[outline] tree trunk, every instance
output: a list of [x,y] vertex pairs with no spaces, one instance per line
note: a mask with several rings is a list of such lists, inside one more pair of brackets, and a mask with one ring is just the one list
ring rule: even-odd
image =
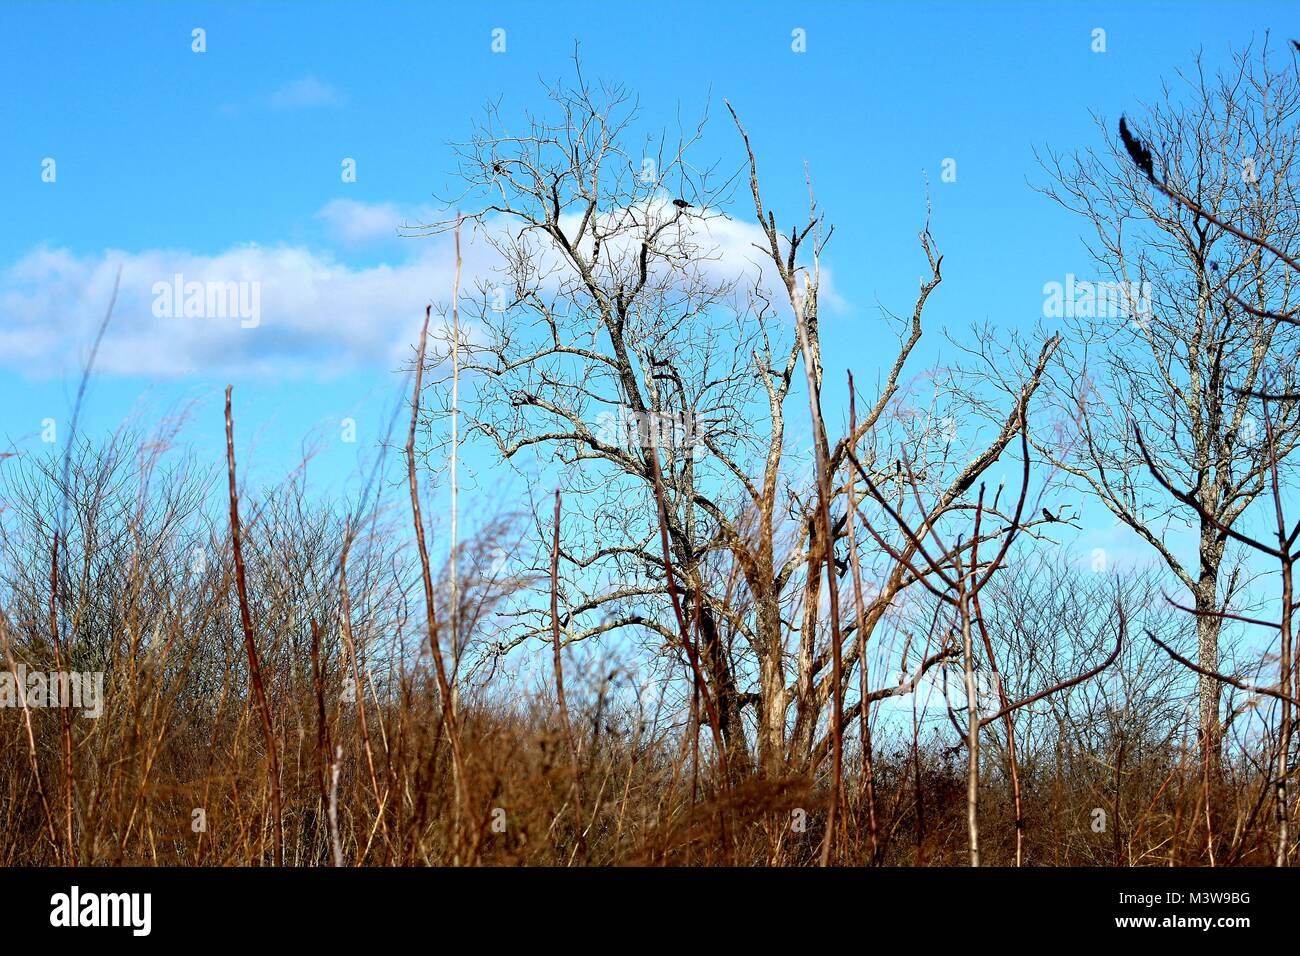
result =
[[[717,697],[720,728],[728,753],[728,764],[733,771],[742,772],[749,766],[749,755],[741,715],[741,697],[713,613],[708,607],[702,607],[700,611],[700,654],[707,677]],[[695,595],[688,597],[693,604]]]
[[[1218,562],[1211,557],[1215,549],[1222,547],[1216,542],[1206,540],[1209,529],[1202,529],[1201,572],[1194,590],[1198,643],[1198,664],[1205,670],[1218,671],[1220,666],[1219,653],[1219,638],[1221,619],[1216,616],[1219,610],[1217,599]],[[1208,761],[1211,775],[1216,775],[1219,767],[1221,750],[1220,704],[1221,682],[1214,678],[1202,675],[1199,679],[1198,704],[1198,729],[1203,759]]]
[[818,625],[822,611],[820,598],[823,584],[823,560],[819,523],[815,520],[808,520],[808,569],[803,608],[795,686],[795,715],[790,744],[791,769],[799,773],[805,772],[810,764],[820,709],[813,670],[817,649]]
[[759,644],[760,669],[759,678],[761,699],[759,708],[758,755],[760,766],[764,773],[779,772],[785,761],[785,726],[787,699],[782,654],[780,607],[771,595],[755,595]]

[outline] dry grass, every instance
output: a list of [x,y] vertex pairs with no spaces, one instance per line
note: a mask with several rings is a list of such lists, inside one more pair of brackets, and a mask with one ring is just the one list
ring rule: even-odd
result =
[[[568,651],[564,663],[572,749],[554,693],[553,672],[448,674],[459,685],[454,731],[462,748],[463,781],[451,756],[447,712],[430,659],[417,563],[393,513],[357,523],[347,559],[348,629],[343,630],[340,566],[346,521],[332,508],[308,505],[297,482],[240,499],[247,601],[270,720],[260,714],[241,621],[237,567],[219,508],[221,478],[181,461],[167,470],[122,437],[97,452],[82,444],[70,472],[70,531],[60,544],[55,602],[62,648],[49,631],[52,506],[62,494],[57,465],[28,462],[11,470],[3,537],[5,635],[15,662],[32,671],[103,671],[104,711],[96,720],[59,708],[0,708],[0,865],[271,865],[280,816],[285,866],[332,863],[331,803],[343,865],[815,865],[821,853],[831,784],[825,767],[814,776],[733,767],[724,781],[707,724],[683,674],[647,685],[643,664]],[[1191,739],[1128,737],[1120,748],[1104,720],[1093,720],[1020,741],[1026,865],[1208,863],[1204,782]],[[966,862],[966,760],[932,732],[913,733],[876,714],[874,780],[878,841],[873,851],[858,745],[845,742],[839,863],[934,866]],[[1216,863],[1269,863],[1268,791],[1244,744],[1210,792]],[[1015,863],[1015,818],[1000,723],[985,730],[980,800],[984,863]],[[476,577],[467,559],[460,580],[467,629],[485,628],[501,595],[526,584]],[[1091,828],[1095,807],[1109,815],[1104,833]],[[445,584],[435,584],[435,607],[446,608]]]

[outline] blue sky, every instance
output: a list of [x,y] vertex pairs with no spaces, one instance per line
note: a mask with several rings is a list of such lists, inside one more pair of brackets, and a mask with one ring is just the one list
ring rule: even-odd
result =
[[[825,259],[843,305],[823,318],[828,379],[836,389],[846,367],[870,379],[883,348],[875,304],[909,312],[924,263],[916,243],[929,177],[935,235],[945,257],[945,282],[931,303],[926,362],[943,353],[939,332],[985,321],[1026,329],[1042,317],[1042,284],[1090,269],[1076,220],[1035,192],[1034,147],[1085,148],[1099,141],[1090,111],[1114,121],[1202,51],[1211,66],[1272,27],[1277,43],[1299,29],[1292,4],[1174,3],[572,3],[4,4],[0,11],[0,302],[0,440],[27,451],[39,450],[42,419],[66,422],[76,378],[118,262],[126,262],[124,295],[92,385],[84,426],[99,433],[138,413],[145,422],[189,399],[200,399],[189,435],[199,453],[220,460],[220,392],[234,383],[242,456],[251,474],[269,481],[295,466],[310,435],[323,437],[313,479],[329,489],[365,470],[425,303],[450,297],[446,241],[393,237],[394,222],[437,213],[436,196],[454,192],[448,143],[465,137],[486,100],[500,98],[507,117],[541,105],[539,81],[567,77],[576,40],[589,78],[621,81],[641,96],[643,129],[656,129],[710,105],[714,122],[700,152],[734,165],[740,155],[721,100],[730,99],[754,139],[769,204],[786,220],[805,208],[804,163],[836,233]],[[225,269],[274,279],[257,329],[218,319],[203,330],[149,314],[148,284],[182,270]],[[357,419],[357,442],[340,442],[340,420]],[[342,159],[356,160],[356,183],[341,182]],[[506,53],[491,52],[493,28],[506,30]],[[941,163],[956,160],[957,181],[941,183]],[[1091,51],[1094,28],[1106,30],[1106,53]],[[795,28],[806,30],[806,53],[790,49]],[[191,50],[194,28],[205,30],[206,53]],[[45,159],[55,159],[55,182],[41,180]]]

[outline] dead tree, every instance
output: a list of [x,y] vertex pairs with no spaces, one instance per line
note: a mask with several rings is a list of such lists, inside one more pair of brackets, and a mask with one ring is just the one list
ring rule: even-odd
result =
[[[562,481],[566,503],[557,588],[559,639],[567,644],[622,632],[649,636],[650,649],[695,681],[669,598],[675,585],[695,631],[702,669],[733,770],[754,763],[814,772],[859,711],[845,701],[858,653],[860,625],[825,624],[827,579],[845,574],[845,482],[850,448],[872,446],[859,460],[882,483],[907,443],[919,477],[938,484],[940,510],[969,509],[976,480],[1012,442],[1056,342],[1047,342],[1030,365],[996,433],[978,445],[954,442],[940,422],[898,415],[908,391],[903,372],[922,333],[922,311],[940,280],[941,259],[927,228],[920,236],[929,271],[907,318],[887,317],[879,333],[899,342],[855,431],[832,440],[814,407],[811,456],[791,440],[786,401],[800,398],[800,363],[817,391],[823,378],[817,307],[822,275],[816,260],[831,233],[813,202],[806,220],[784,232],[762,200],[756,158],[737,122],[746,149],[739,176],[747,178],[757,229],[729,213],[735,175],[720,178],[690,158],[704,122],[677,135],[633,142],[635,112],[621,87],[591,87],[579,73],[574,84],[549,91],[559,115],[512,133],[493,107],[484,128],[461,148],[458,174],[468,191],[455,199],[499,257],[501,272],[480,282],[471,314],[476,333],[461,349],[463,441],[482,440],[532,481],[539,501]],[[901,565],[885,572],[862,616],[868,634],[891,604],[916,579]],[[511,644],[555,638],[549,613],[536,607],[518,609]],[[669,561],[659,546],[659,483]],[[877,552],[867,562],[875,575],[883,560]],[[539,518],[537,540],[553,537]]]
[[[1220,669],[1220,629],[1235,594],[1223,574],[1231,530],[1268,487],[1269,459],[1250,393],[1261,388],[1272,355],[1296,353],[1296,329],[1269,316],[1294,309],[1294,275],[1246,235],[1265,237],[1281,249],[1293,249],[1300,236],[1297,195],[1295,119],[1300,111],[1300,86],[1293,65],[1274,70],[1264,49],[1237,55],[1232,70],[1213,78],[1197,68],[1178,91],[1167,88],[1146,115],[1126,117],[1127,141],[1099,118],[1106,147],[1065,158],[1051,153],[1043,163],[1054,180],[1043,192],[1089,221],[1097,236],[1088,245],[1098,272],[1093,282],[1075,283],[1076,300],[1060,303],[1072,335],[1049,374],[1046,392],[1062,423],[1057,435],[1035,441],[1035,448],[1074,477],[1123,523],[1148,543],[1191,594],[1197,617],[1199,666],[1208,673]],[[1201,676],[1198,729],[1213,765],[1221,750],[1219,681]],[[1284,461],[1300,442],[1300,411],[1293,404],[1274,415],[1274,453]],[[1195,563],[1176,555],[1167,533],[1181,524],[1197,533]],[[1144,466],[1133,423],[1140,421],[1147,455],[1183,498],[1169,493]],[[1280,385],[1293,390],[1294,363]],[[1149,176],[1145,166],[1143,149],[1154,156]]]

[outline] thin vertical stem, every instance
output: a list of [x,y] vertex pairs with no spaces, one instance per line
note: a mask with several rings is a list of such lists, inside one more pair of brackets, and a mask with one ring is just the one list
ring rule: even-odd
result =
[[54,822],[51,807],[44,786],[40,770],[30,711],[26,695],[26,681],[19,674],[8,636],[8,628],[4,616],[0,614],[0,640],[12,676],[23,714],[25,730],[28,742],[28,752],[34,780],[47,826],[47,836],[56,857],[62,853]]
[[[869,832],[872,849],[872,861],[875,862],[879,853],[879,839],[876,812],[871,731],[869,712],[869,687],[866,636],[866,619],[863,598],[859,555],[856,545],[855,525],[856,499],[855,489],[856,475],[853,469],[849,469],[847,496],[847,531],[851,573],[853,582],[858,641],[860,711],[860,733],[862,749],[862,767]],[[850,424],[849,435],[854,437],[857,432],[854,382],[852,372],[848,371]]]
[[554,522],[550,576],[553,661],[558,707],[562,728],[571,759],[576,799],[575,813],[578,844],[585,858],[587,854],[583,824],[583,808],[585,801],[576,742],[568,710],[563,680],[562,641],[558,605],[558,574],[560,549],[561,492],[557,487],[554,498]]
[[[975,681],[970,599],[967,576],[961,573],[960,556],[961,542],[959,537],[956,550],[958,593],[957,598],[962,642],[967,718],[968,771],[967,776],[967,819],[969,839],[969,859],[971,867],[978,867],[980,863],[978,817],[979,759],[979,731],[980,723],[977,692]],[[981,484],[976,516],[982,511],[984,488]],[[970,574],[974,576],[978,569],[973,565]]]
[[1292,729],[1292,712],[1289,697],[1293,655],[1292,638],[1293,568],[1294,558],[1291,553],[1283,510],[1278,471],[1278,458],[1273,427],[1267,398],[1264,402],[1264,419],[1269,456],[1269,468],[1279,547],[1282,553],[1281,562],[1280,670],[1279,688],[1282,693],[1276,790],[1277,847],[1275,864],[1279,867],[1287,866],[1289,850],[1289,805],[1288,792],[1289,758]]
[[450,354],[452,365],[451,430],[450,463],[450,544],[449,569],[451,606],[450,611],[453,687],[452,710],[456,712],[458,703],[457,694],[461,647],[459,629],[458,542],[458,458],[459,436],[458,424],[459,410],[459,345],[460,331],[458,315],[459,287],[462,263],[460,247],[460,233],[461,219],[458,214],[454,233],[455,255],[452,306],[453,327]]
[[332,751],[324,698],[322,671],[320,661],[320,635],[317,620],[313,617],[310,622],[311,642],[311,661],[313,681],[317,707],[317,739],[318,783],[320,791],[321,810],[327,813],[329,802],[328,776],[329,772],[329,756]]
[[241,622],[250,669],[250,676],[261,717],[269,757],[274,821],[273,842],[274,866],[283,866],[282,825],[282,806],[279,773],[279,763],[271,713],[262,678],[258,653],[255,642],[247,593],[245,570],[242,552],[242,538],[239,514],[231,404],[232,386],[228,385],[225,395],[225,414],[232,545]]
[[408,473],[408,487],[420,563],[426,610],[426,623],[429,643],[441,700],[441,719],[446,728],[459,798],[467,805],[468,795],[456,716],[451,709],[452,694],[442,656],[436,614],[434,591],[430,561],[421,512],[415,460],[415,439],[419,421],[420,401],[431,308],[427,307],[420,335],[412,400],[412,414],[406,446]]
[[[66,859],[71,866],[78,866],[74,832],[74,799],[72,765],[72,748],[71,729],[66,707],[60,706],[60,734],[63,780],[66,813],[65,818]],[[60,540],[59,530],[55,529],[51,550],[50,579],[49,626],[54,649],[56,670],[63,673],[63,662],[57,609],[59,568],[58,563],[58,552]]]
[[[344,532],[344,542],[340,558],[340,628],[351,664],[352,678],[357,699],[359,724],[370,779],[379,817],[383,821],[383,802],[379,789],[367,719],[365,684],[362,679],[357,647],[352,635],[350,590],[347,581],[347,564],[352,538],[352,529],[350,523]],[[387,842],[387,826],[385,822],[384,829]]]

